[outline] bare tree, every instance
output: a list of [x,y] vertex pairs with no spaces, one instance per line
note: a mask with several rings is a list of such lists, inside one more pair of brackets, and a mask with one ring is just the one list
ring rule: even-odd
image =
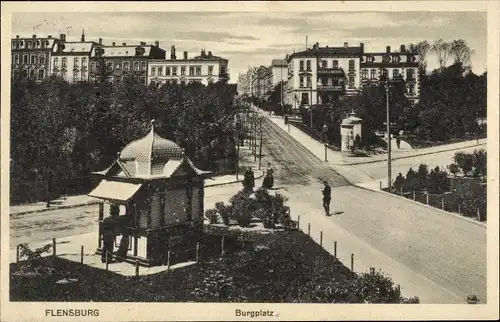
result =
[[463,64],[462,65],[465,70],[470,70],[471,68],[471,56],[474,54],[474,50],[470,48],[466,41],[462,39],[457,39],[459,40],[454,40],[451,44],[451,53],[453,57],[455,63]]
[[431,49],[431,45],[425,40],[415,44],[411,43],[408,46],[410,52],[413,52],[418,54],[419,58],[419,71],[423,74],[425,74],[427,66],[427,62],[426,58],[428,53]]
[[452,49],[451,43],[444,42],[442,39],[437,40],[432,46],[432,51],[436,53],[440,68],[445,68],[452,52],[451,47]]

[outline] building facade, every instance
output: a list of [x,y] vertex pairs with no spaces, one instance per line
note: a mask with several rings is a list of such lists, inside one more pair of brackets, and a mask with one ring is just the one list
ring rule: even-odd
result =
[[248,74],[246,73],[244,74],[239,74],[238,78],[237,87],[238,95],[242,96],[243,95],[250,94],[250,88],[248,80]]
[[188,52],[184,50],[182,59],[177,59],[175,50],[175,46],[172,46],[170,59],[154,59],[150,61],[147,73],[148,75],[148,84],[187,84],[197,82],[201,83],[205,85],[216,82],[229,80],[228,64],[228,60],[214,55],[209,50],[207,54],[203,49],[198,57],[188,58]]
[[281,81],[287,81],[288,69],[288,64],[286,60],[280,59],[273,59],[271,63],[272,81],[272,85],[274,86],[278,85]]
[[30,38],[21,38],[16,34],[16,38],[11,40],[11,54],[12,58],[11,71],[11,77],[16,79],[21,78],[29,78],[38,81],[48,78],[50,73],[52,50],[55,43],[61,40],[65,42],[65,35],[61,33],[60,39],[54,38],[50,35],[41,38],[34,35]]
[[120,82],[127,77],[132,77],[137,81],[145,85],[148,83],[148,73],[149,63],[154,60],[165,59],[165,50],[159,47],[159,43],[157,40],[154,45],[147,45],[144,41],[137,45],[128,45],[124,43],[117,45],[113,42],[111,46],[102,44],[102,38],[99,38],[98,44],[94,45],[91,51],[90,60],[90,72],[89,81],[96,81],[103,78],[110,82]]
[[80,42],[75,42],[59,41],[54,44],[51,56],[51,75],[60,77],[70,83],[85,82],[89,81],[89,66],[92,49],[98,43],[90,41],[90,42],[85,41],[85,35],[83,31]]
[[285,102],[296,107],[303,105],[308,107],[312,104],[326,104],[345,97],[359,93],[364,86],[374,85],[386,80],[405,80],[407,85],[407,96],[413,103],[418,101],[419,90],[418,69],[418,54],[407,52],[403,44],[400,52],[391,52],[389,45],[384,53],[365,53],[363,42],[358,46],[351,46],[346,42],[343,47],[320,47],[318,42],[313,47],[301,52],[294,53],[287,57],[288,67],[288,78]]

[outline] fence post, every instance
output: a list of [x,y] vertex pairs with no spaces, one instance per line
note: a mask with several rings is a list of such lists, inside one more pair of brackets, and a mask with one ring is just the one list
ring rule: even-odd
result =
[[400,195],[403,196],[403,187],[401,187],[400,190]]
[[170,266],[170,260],[171,252],[172,251],[168,250],[167,255],[167,270],[169,270]]
[[135,276],[139,276],[139,262],[137,259],[135,262]]
[[311,226],[309,222],[308,224],[308,234],[310,237],[310,226]]
[[351,271],[354,272],[354,255],[352,252],[351,257]]
[[427,191],[426,196],[426,204],[429,205],[429,194]]
[[413,199],[415,202],[416,198],[416,193],[414,189],[413,194]]
[[477,209],[477,220],[480,221],[481,221],[480,209],[478,207]]
[[82,244],[81,249],[81,261],[80,259],[81,264],[83,264],[84,252],[84,247]]
[[337,258],[337,241],[334,241],[334,256],[336,260]]
[[17,245],[16,248],[16,263],[18,263],[20,258],[20,252],[19,248],[20,250],[20,245]]
[[199,242],[197,242],[196,247],[196,261],[198,264],[199,258]]
[[52,241],[53,254],[54,258],[56,255],[56,240],[54,237]]
[[222,236],[221,243],[221,257],[224,256],[224,236]]
[[323,236],[323,231],[321,231],[320,234],[320,246],[322,246]]
[[105,268],[107,272],[109,268],[109,253],[110,252],[106,251],[105,256]]
[[444,197],[442,197],[442,209],[444,210],[445,209],[444,202]]

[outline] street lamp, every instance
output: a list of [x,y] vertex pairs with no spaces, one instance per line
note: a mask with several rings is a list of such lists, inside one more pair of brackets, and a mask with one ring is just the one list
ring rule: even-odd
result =
[[236,169],[236,180],[238,180],[239,168],[240,147],[240,142],[241,124],[240,119],[238,118],[236,123],[237,139],[237,150]]
[[390,132],[391,128],[390,121],[390,115],[389,94],[389,82],[387,79],[386,88],[386,116],[387,130],[388,158],[388,189],[389,193],[391,190],[392,180],[391,173],[392,175],[391,166],[391,137]]
[[325,162],[328,161],[327,156],[327,135],[328,127],[325,122],[323,128],[324,136],[324,140],[325,156]]

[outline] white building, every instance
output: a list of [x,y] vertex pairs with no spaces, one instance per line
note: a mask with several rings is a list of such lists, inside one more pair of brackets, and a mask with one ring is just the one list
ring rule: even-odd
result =
[[212,52],[205,53],[205,50],[202,50],[200,55],[193,58],[188,58],[188,52],[184,51],[182,59],[177,59],[175,52],[175,46],[171,46],[171,55],[170,59],[166,59],[150,60],[148,67],[148,84],[166,84],[170,83],[175,84],[186,84],[194,82],[199,82],[206,85],[210,83],[214,83],[223,80],[229,80],[228,64],[228,60],[220,57],[212,55]]
[[97,43],[91,41],[86,43],[85,36],[82,32],[81,42],[66,42],[64,38],[61,42],[55,43],[51,57],[51,75],[59,76],[70,83],[83,82],[87,82],[89,79],[89,65],[91,53],[93,48]]
[[272,85],[275,86],[278,84],[282,81],[287,81],[288,69],[288,64],[286,60],[278,59],[273,59],[271,64],[272,80]]

